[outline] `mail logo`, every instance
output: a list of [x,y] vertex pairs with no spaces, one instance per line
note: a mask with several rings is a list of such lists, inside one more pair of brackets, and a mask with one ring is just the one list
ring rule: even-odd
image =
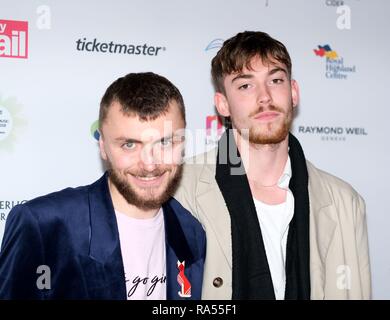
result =
[[28,59],[28,21],[0,20],[0,58],[17,58]]

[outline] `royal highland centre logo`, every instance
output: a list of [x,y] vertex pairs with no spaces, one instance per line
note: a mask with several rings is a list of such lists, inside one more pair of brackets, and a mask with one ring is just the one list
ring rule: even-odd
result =
[[318,44],[318,49],[314,49],[315,55],[325,59],[326,64],[325,65],[325,78],[331,79],[346,80],[350,74],[356,72],[356,66],[348,66],[346,65],[343,57],[339,56],[337,52],[331,48],[329,44],[327,44],[322,46]]

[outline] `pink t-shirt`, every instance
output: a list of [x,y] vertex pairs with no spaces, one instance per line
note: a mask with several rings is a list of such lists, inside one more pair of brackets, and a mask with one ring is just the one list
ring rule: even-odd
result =
[[119,232],[120,244],[124,267],[126,281],[127,297],[128,300],[142,300],[146,299],[157,300],[166,300],[166,262],[165,239],[164,216],[161,208],[156,216],[150,219],[136,219],[116,211],[116,215]]

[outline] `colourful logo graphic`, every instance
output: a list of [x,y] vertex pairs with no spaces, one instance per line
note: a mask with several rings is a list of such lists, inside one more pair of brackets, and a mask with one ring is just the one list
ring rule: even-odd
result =
[[26,59],[28,56],[28,21],[22,21],[0,20],[0,57],[13,58],[19,58]]
[[325,77],[329,79],[336,80],[347,80],[349,75],[356,72],[356,65],[351,66],[345,64],[344,57],[340,57],[337,52],[331,49],[329,44],[322,46],[318,44],[318,49],[314,49],[315,55],[321,57],[325,57]]
[[318,56],[322,57],[326,56],[325,57],[333,60],[338,58],[337,52],[331,49],[332,48],[328,45],[323,45],[325,46],[318,45],[318,49],[314,49],[315,54]]
[[225,129],[221,119],[218,115],[211,115],[206,117],[206,133],[205,144],[208,146],[212,147],[217,145],[219,140]]
[[0,95],[0,149],[12,150],[13,144],[16,140],[19,129],[28,124],[18,115],[22,109],[22,105],[17,102],[16,98],[13,97],[3,100]]
[[220,39],[215,39],[210,42],[205,49],[205,51],[208,51],[214,49],[218,49],[222,47],[224,40],[219,38]]
[[178,292],[178,295],[183,298],[187,298],[191,297],[191,286],[190,282],[187,278],[184,273],[185,267],[185,261],[182,262],[178,261],[177,264],[178,270],[179,268],[179,273],[177,277],[177,280],[179,284],[181,287],[181,291]]
[[98,141],[99,141],[100,135],[98,128],[99,130],[99,122],[97,119],[91,126],[90,131],[92,136]]
[[211,115],[213,116],[207,116],[206,119],[206,132],[207,136],[215,135],[215,132],[218,137],[219,137],[222,135],[223,131],[223,125],[220,117],[216,115]]

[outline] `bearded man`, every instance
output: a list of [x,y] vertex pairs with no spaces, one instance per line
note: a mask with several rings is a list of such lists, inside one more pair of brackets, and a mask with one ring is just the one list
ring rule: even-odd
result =
[[91,185],[67,189],[34,199],[12,209],[7,220],[0,255],[0,299],[159,299],[200,299],[206,246],[205,234],[199,222],[172,197],[181,178],[184,141],[185,115],[183,99],[178,89],[167,79],[154,73],[132,73],[118,79],[109,86],[102,99],[99,112],[100,153],[108,169],[101,178]]
[[186,208],[194,214],[203,225],[207,238],[207,255],[205,266],[202,299],[369,299],[371,294],[370,270],[364,201],[350,185],[335,177],[318,169],[306,159],[299,141],[289,132],[299,100],[299,90],[297,82],[292,77],[292,68],[290,56],[284,45],[263,32],[245,31],[227,40],[212,61],[211,73],[215,88],[215,105],[219,114],[227,119],[227,129],[219,142],[218,148],[189,160],[185,166],[182,182],[176,196]]

